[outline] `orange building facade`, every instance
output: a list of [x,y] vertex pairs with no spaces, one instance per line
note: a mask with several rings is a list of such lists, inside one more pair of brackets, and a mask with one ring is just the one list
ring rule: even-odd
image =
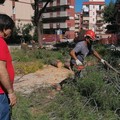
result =
[[[42,14],[43,28],[43,34],[44,34],[43,36],[45,37],[49,35],[57,35],[61,38],[67,37],[65,38],[69,39],[73,39],[74,38],[75,26],[75,10],[74,8],[75,4],[75,0],[56,0],[53,2],[48,4],[46,9],[44,13]],[[45,5],[46,1],[44,0],[40,2],[40,7],[43,7]]]

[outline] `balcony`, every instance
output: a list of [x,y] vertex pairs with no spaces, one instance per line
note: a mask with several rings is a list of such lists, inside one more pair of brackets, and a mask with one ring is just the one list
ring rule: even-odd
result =
[[47,23],[49,24],[45,23],[43,25],[43,29],[53,29],[51,28],[55,29],[62,28],[60,29],[64,28],[67,28],[67,23]]
[[89,13],[83,13],[83,17],[89,17]]
[[88,20],[89,22],[89,17],[83,17],[83,21],[84,21]]
[[65,11],[59,13],[59,14],[56,12],[47,13],[43,13],[43,18],[50,18],[63,17],[68,17],[69,16],[67,12],[66,11],[64,12]]
[[96,29],[96,32],[102,32],[104,30],[102,29]]
[[103,9],[101,9],[99,10],[95,11],[98,13],[103,13]]
[[[67,7],[71,4],[70,3],[66,1],[68,0],[60,0],[60,1],[59,5],[56,0],[52,3],[52,5],[49,4],[51,3],[48,4],[46,9],[55,9],[59,8],[63,6],[63,7]],[[45,3],[45,1],[43,4],[44,7]]]
[[79,17],[75,17],[75,20],[79,20],[81,18]]
[[96,21],[96,25],[100,26],[104,24],[105,23],[101,20],[97,20],[99,21]]
[[96,25],[103,25],[105,23],[101,22],[96,22]]
[[103,17],[99,15],[97,15],[97,21],[102,20],[103,20]]
[[82,25],[83,24],[84,25],[88,25],[89,23],[89,21],[83,21]]
[[76,21],[74,22],[79,24],[80,22],[80,20],[74,20]]
[[43,29],[49,29],[50,28],[50,24],[43,24]]
[[61,0],[60,3],[60,5],[69,5],[71,4],[66,1],[68,0]]

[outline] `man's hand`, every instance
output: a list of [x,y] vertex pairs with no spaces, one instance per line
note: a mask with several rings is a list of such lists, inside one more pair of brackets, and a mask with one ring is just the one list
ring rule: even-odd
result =
[[103,59],[101,59],[101,63],[104,64],[105,64],[105,60]]
[[10,105],[13,106],[16,104],[17,100],[15,93],[14,92],[9,94],[8,95],[10,101]]
[[76,61],[76,65],[83,65],[82,62],[77,59],[76,59],[75,63]]

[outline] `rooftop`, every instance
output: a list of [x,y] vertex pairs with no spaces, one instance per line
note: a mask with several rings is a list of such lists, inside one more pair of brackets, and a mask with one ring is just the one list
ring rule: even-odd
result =
[[104,2],[94,2],[90,1],[92,2],[83,2],[83,5],[104,5],[106,3]]

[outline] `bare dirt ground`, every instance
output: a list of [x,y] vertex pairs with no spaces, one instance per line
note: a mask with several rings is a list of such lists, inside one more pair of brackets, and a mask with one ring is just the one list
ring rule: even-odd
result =
[[35,73],[31,73],[23,76],[17,76],[15,77],[15,81],[14,85],[15,91],[20,92],[22,92],[24,94],[28,94],[30,93],[35,89],[42,87],[46,87],[50,86],[55,83],[59,83],[68,77],[68,76],[73,74],[74,73],[70,70],[63,67],[59,68],[49,65],[46,66],[41,70],[36,71]]

